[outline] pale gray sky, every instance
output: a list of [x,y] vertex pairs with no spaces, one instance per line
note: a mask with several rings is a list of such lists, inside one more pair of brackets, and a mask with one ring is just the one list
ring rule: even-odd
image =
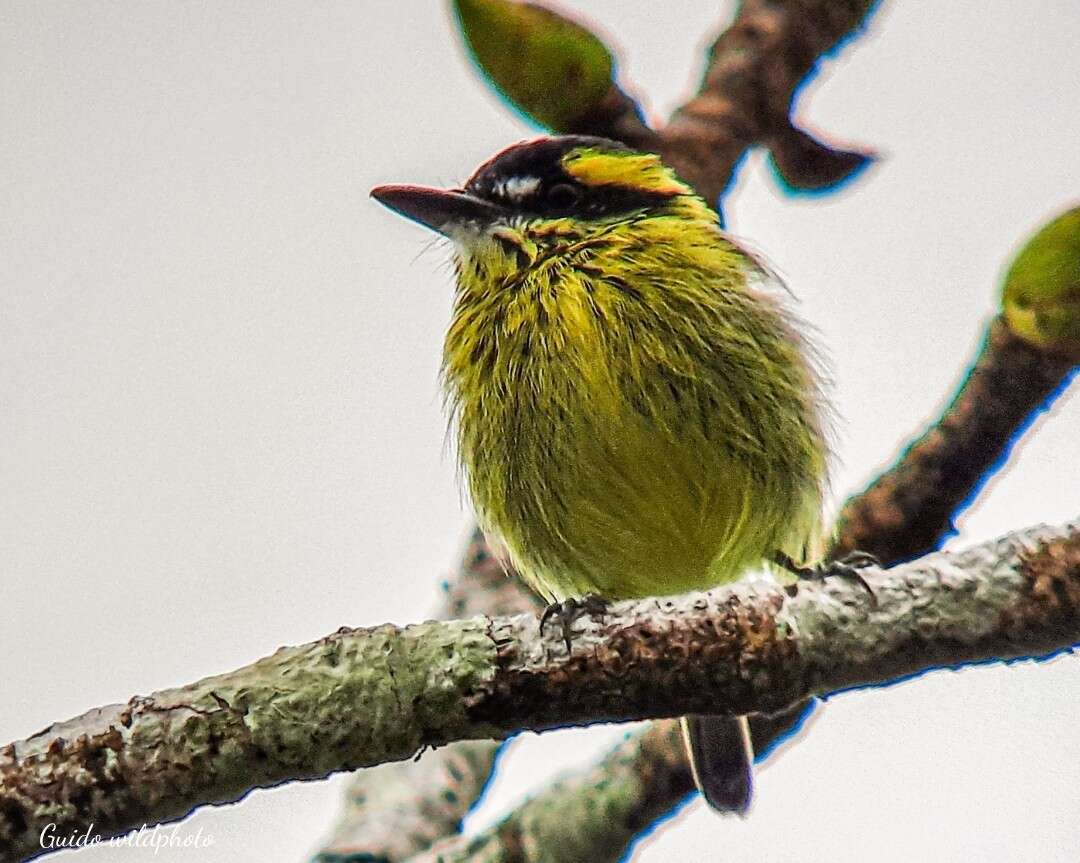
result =
[[[478,81],[440,3],[56,2],[0,2],[0,549],[0,655],[5,656],[0,743],[93,707],[238,666],[285,644],[309,641],[342,626],[419,620],[434,603],[437,581],[452,567],[467,520],[447,452],[436,376],[451,292],[444,250],[367,198],[369,187],[387,181],[458,182],[495,150],[532,133]],[[798,105],[804,124],[883,152],[882,162],[839,196],[786,199],[755,156],[727,207],[732,228],[762,250],[786,276],[831,358],[840,425],[838,498],[868,479],[953,391],[995,301],[996,280],[1010,251],[1032,228],[1078,199],[1080,7],[1073,1],[886,2],[865,35],[828,64]],[[1063,658],[1047,664],[938,673],[894,688],[837,696],[807,735],[760,773],[756,806],[746,821],[716,819],[695,803],[651,837],[638,861],[1075,861],[1080,843],[1077,716],[1080,662]],[[567,2],[598,23],[622,50],[621,73],[660,115],[680,101],[700,67],[700,48],[730,3]],[[1075,515],[1080,477],[1080,400],[1073,391],[1045,418],[962,524],[961,545],[1036,521],[1062,521]],[[342,778],[255,793],[239,805],[201,811],[184,826],[215,838],[199,861],[304,859],[335,816]],[[519,740],[472,824],[485,824],[556,772],[590,760],[624,730],[611,728]],[[93,850],[85,861],[152,859],[151,851]],[[196,859],[183,850],[158,854],[157,860]]]

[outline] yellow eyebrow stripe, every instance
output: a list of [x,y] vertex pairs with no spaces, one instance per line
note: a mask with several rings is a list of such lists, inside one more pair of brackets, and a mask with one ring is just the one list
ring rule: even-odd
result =
[[599,186],[616,185],[664,195],[692,194],[692,190],[674,175],[661,161],[658,155],[632,152],[621,153],[605,152],[589,149],[575,149],[562,158],[562,166],[568,174],[588,186]]

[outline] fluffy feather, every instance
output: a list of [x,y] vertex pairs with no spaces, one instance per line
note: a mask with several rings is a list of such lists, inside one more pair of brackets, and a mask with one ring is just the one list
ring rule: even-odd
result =
[[730,581],[781,551],[802,562],[817,555],[826,464],[818,383],[797,329],[777,298],[760,287],[764,273],[755,261],[720,230],[716,214],[655,157],[582,147],[562,156],[564,171],[585,185],[638,188],[651,195],[649,207],[589,219],[520,213],[486,226],[464,226],[454,233],[458,291],[444,352],[444,378],[461,460],[481,523],[504,543],[515,566],[536,589],[553,600],[592,592],[611,598],[677,593]]

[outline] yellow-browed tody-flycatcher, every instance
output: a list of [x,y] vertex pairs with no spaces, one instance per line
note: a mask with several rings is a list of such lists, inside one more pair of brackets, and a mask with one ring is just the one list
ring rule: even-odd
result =
[[[820,389],[803,339],[779,300],[762,265],[721,231],[717,214],[654,155],[636,152],[608,139],[572,136],[539,139],[510,147],[482,166],[460,190],[385,185],[372,191],[378,201],[450,238],[454,246],[458,292],[444,350],[444,376],[460,457],[481,525],[503,545],[523,578],[551,601],[596,594],[610,600],[712,588],[772,561],[808,562],[818,553],[826,462]],[[694,774],[706,799],[719,810],[744,812],[751,798],[751,753],[744,719],[690,716],[685,725]]]

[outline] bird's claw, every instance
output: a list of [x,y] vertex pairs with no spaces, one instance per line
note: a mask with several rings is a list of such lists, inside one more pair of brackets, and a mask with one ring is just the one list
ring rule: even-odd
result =
[[839,559],[838,563],[856,568],[877,567],[882,567],[881,560],[871,553],[858,550],[853,550],[845,555],[844,557]]
[[609,601],[595,594],[588,594],[580,598],[570,598],[548,605],[542,613],[539,624],[540,635],[542,639],[545,626],[550,619],[557,617],[560,623],[562,638],[569,655],[571,651],[572,628],[575,621],[583,614],[594,615],[602,619],[610,605]]
[[877,606],[877,598],[875,592],[860,571],[869,567],[881,567],[881,561],[872,554],[855,550],[837,560],[820,563],[812,566],[801,566],[795,563],[785,554],[777,555],[775,561],[801,580],[822,581],[834,576],[858,582],[869,594],[872,608]]

